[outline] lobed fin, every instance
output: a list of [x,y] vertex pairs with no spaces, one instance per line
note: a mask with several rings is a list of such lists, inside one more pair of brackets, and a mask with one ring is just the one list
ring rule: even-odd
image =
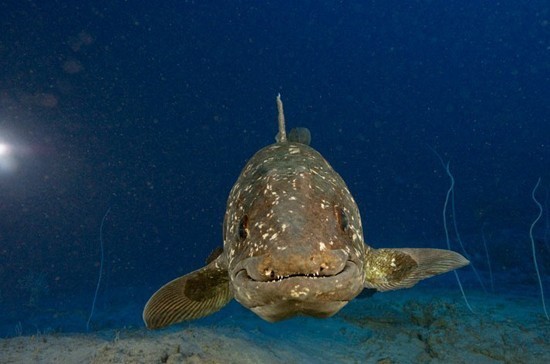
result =
[[162,287],[148,300],[143,312],[143,319],[148,329],[157,329],[187,320],[197,319],[211,314],[219,310],[227,304],[233,297],[229,287],[229,277],[226,269],[218,266],[218,258],[205,267],[173,280]]
[[445,273],[469,264],[468,260],[458,253],[449,250],[435,249],[423,249],[404,248],[400,249],[372,249],[367,252],[365,263],[365,288],[371,288],[381,291],[393,290],[412,287],[421,280],[440,274]]
[[302,127],[297,127],[292,129],[291,129],[289,133],[287,138],[289,142],[294,142],[309,145],[311,144],[311,133],[308,128]]

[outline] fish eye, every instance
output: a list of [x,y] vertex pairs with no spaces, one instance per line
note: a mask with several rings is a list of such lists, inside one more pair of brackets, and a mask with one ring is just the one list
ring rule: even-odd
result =
[[243,240],[247,238],[248,234],[248,216],[246,215],[244,215],[241,219],[239,223],[238,230],[238,234],[240,239]]
[[344,232],[347,232],[349,227],[349,221],[348,216],[344,209],[342,208],[337,208],[336,215],[337,213],[337,218],[340,229]]

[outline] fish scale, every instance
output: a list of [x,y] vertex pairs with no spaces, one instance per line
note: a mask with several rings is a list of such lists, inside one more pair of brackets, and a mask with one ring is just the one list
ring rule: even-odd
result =
[[421,280],[465,266],[469,263],[462,255],[450,250],[410,248],[392,249],[388,248],[376,249],[365,244],[361,219],[358,207],[345,182],[318,151],[309,146],[311,135],[306,128],[295,128],[287,135],[282,101],[279,94],[277,101],[279,131],[274,144],[262,148],[249,160],[229,193],[223,227],[223,247],[208,258],[206,266],[167,283],[154,293],[144,308],[143,319],[148,328],[154,329],[212,314],[234,299],[267,321],[274,322],[301,315],[322,318],[331,317],[365,289],[384,291],[411,287]]

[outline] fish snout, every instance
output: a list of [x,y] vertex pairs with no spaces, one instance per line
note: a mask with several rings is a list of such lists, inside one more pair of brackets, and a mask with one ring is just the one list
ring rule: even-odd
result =
[[343,249],[333,250],[323,249],[312,251],[302,247],[294,248],[278,249],[261,256],[248,258],[244,267],[248,275],[252,280],[263,282],[276,281],[292,277],[325,277],[334,276],[340,273],[344,270],[349,259],[349,255]]

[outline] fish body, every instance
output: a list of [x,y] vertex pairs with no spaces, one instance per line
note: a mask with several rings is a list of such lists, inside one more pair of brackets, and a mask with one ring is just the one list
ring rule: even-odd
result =
[[287,139],[282,102],[278,96],[279,130],[275,143],[260,150],[248,161],[229,194],[223,228],[224,240],[223,249],[204,267],[167,283],[154,294],[145,306],[143,317],[148,328],[160,328],[174,323],[203,317],[219,310],[234,298],[266,321],[274,322],[300,315],[324,318],[332,316],[366,288],[381,291],[411,287],[420,280],[464,266],[469,262],[458,253],[439,249],[375,249],[365,244],[359,210],[345,182],[320,153],[308,145],[310,138],[308,129],[293,129]]

